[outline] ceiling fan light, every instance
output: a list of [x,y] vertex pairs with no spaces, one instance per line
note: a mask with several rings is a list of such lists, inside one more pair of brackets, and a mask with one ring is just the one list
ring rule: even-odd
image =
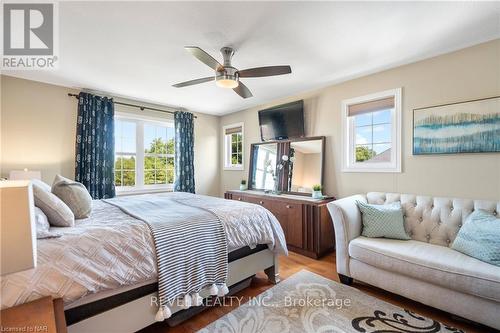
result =
[[232,89],[237,87],[239,84],[237,80],[229,79],[221,79],[216,81],[217,86],[224,88]]

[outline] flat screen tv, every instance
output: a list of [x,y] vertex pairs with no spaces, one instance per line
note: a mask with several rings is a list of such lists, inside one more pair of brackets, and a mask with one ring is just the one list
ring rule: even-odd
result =
[[304,123],[303,100],[294,102],[259,111],[259,121],[262,141],[280,140],[304,137]]

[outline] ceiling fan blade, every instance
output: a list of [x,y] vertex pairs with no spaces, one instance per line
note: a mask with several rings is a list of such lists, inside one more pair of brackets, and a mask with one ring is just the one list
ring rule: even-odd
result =
[[216,78],[214,76],[210,76],[210,77],[201,78],[193,80],[187,81],[173,85],[173,87],[179,88],[182,87],[194,85],[206,82],[212,81]]
[[291,67],[287,65],[285,66],[275,66],[261,67],[246,69],[239,71],[239,77],[262,77],[280,75],[287,74],[291,73]]
[[253,96],[252,94],[246,85],[245,85],[240,81],[239,80],[239,85],[235,88],[233,88],[234,91],[243,98],[245,98],[245,99]]
[[200,48],[195,46],[186,46],[185,49],[189,52],[195,57],[202,62],[211,68],[216,71],[221,71],[223,68],[223,66],[209,54]]

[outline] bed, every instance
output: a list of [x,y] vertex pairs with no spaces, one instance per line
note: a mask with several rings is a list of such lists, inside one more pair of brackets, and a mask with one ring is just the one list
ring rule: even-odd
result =
[[[61,234],[59,238],[43,239],[37,241],[38,262],[36,268],[2,277],[1,290],[1,307],[6,308],[27,302],[47,295],[63,299],[69,332],[107,331],[132,332],[152,324],[157,307],[151,297],[156,295],[158,276],[154,243],[148,225],[128,214],[118,207],[102,200],[95,200],[90,218],[77,220],[74,228],[50,228],[54,232]],[[228,255],[228,270],[227,285],[231,288],[238,288],[258,271],[265,271],[271,282],[277,283],[279,279],[277,261],[277,255],[287,253],[283,232],[277,220],[269,211],[258,205],[186,193],[163,193],[149,197],[164,196],[177,200],[184,200],[213,213],[222,222],[227,239]],[[177,315],[181,314],[180,309],[174,309]]]

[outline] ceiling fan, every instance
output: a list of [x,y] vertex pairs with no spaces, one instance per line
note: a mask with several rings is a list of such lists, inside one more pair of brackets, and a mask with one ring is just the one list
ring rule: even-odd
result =
[[222,65],[205,51],[198,47],[194,46],[186,46],[185,49],[192,54],[192,55],[215,71],[215,75],[209,77],[201,78],[180,83],[174,85],[172,86],[178,88],[198,84],[215,80],[217,86],[224,88],[230,88],[243,98],[248,98],[253,96],[249,89],[240,80],[240,78],[247,78],[273,76],[287,74],[291,73],[291,67],[287,65],[283,66],[277,66],[259,67],[241,70],[236,69],[235,67],[231,66],[231,60],[235,50],[229,47],[224,47],[220,49],[220,51],[223,57],[223,65]]

